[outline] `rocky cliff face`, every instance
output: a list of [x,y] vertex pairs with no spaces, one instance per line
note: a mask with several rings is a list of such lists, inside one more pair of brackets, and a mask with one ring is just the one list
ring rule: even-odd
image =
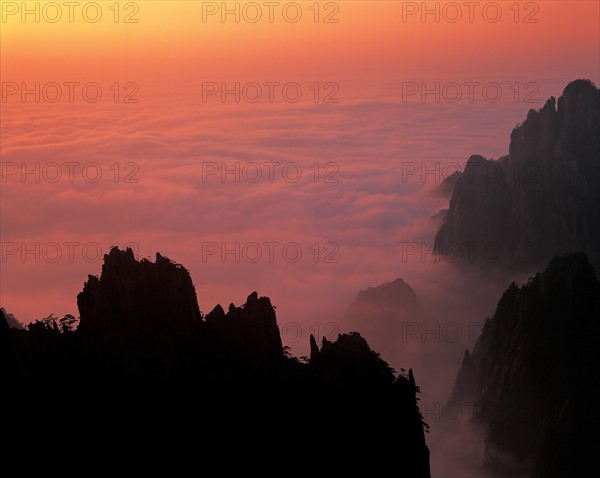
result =
[[136,261],[131,248],[124,251],[114,248],[105,256],[100,278],[90,275],[77,299],[81,318],[79,328],[80,334],[126,334],[138,328],[149,330],[155,329],[165,333],[178,329],[188,330],[191,324],[199,324],[201,319],[195,289],[188,271],[182,266],[173,262],[157,253],[155,263],[146,260]]
[[594,270],[583,253],[555,257],[543,273],[535,275],[522,287],[512,284],[500,299],[494,316],[488,319],[471,355],[466,354],[454,390],[455,397],[477,401],[481,419],[488,427],[486,463],[488,470],[503,476],[524,472],[536,477],[573,477],[596,476],[600,468],[593,451],[600,445],[597,430],[600,425],[600,353],[600,286]]
[[282,343],[274,309],[268,297],[258,297],[258,293],[254,292],[249,295],[245,304],[241,308],[230,304],[227,314],[219,304],[206,316],[205,333],[209,334],[213,346],[220,347],[222,351],[231,357],[235,357],[239,359],[273,363],[282,360],[284,356]]
[[454,192],[455,186],[462,177],[462,172],[456,171],[445,178],[439,186],[433,190],[433,193],[442,197],[450,198]]
[[508,156],[492,161],[479,156],[471,156],[460,179],[456,182],[447,215],[435,239],[435,249],[438,253],[455,256],[456,247],[460,250],[462,261],[483,265],[497,264],[502,267],[524,268],[534,264],[543,264],[556,254],[581,251],[586,253],[596,268],[600,267],[600,217],[597,206],[600,202],[600,90],[587,80],[578,80],[569,84],[556,104],[555,98],[550,98],[540,111],[530,110],[526,120],[512,131]]

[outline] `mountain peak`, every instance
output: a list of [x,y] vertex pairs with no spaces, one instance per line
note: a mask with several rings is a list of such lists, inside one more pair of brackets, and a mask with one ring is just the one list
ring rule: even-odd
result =
[[[497,266],[504,269],[529,269],[536,265],[547,263],[555,255],[580,251],[586,253],[595,267],[600,267],[600,218],[597,212],[597,205],[600,200],[600,91],[590,80],[577,80],[568,84],[558,101],[551,96],[540,110],[530,110],[525,121],[514,128],[510,136],[509,155],[494,161],[475,154],[468,159],[463,176],[468,173],[469,181],[457,181],[450,200],[448,212],[435,238],[434,250],[442,255],[450,247],[461,248],[463,262],[470,262],[486,268]],[[494,245],[494,257],[486,253],[486,247]]]
[[121,250],[115,247],[105,256],[100,277],[89,276],[82,291],[77,298],[81,320],[79,328],[82,333],[111,329],[130,330],[138,327],[163,329],[170,328],[176,322],[186,323],[200,322],[201,316],[198,306],[195,289],[188,271],[180,265],[157,253],[154,264],[145,258],[138,262],[131,248]]
[[592,81],[588,79],[578,79],[571,82],[564,88],[563,93],[563,97],[568,97],[581,95],[585,95],[594,96],[598,89]]
[[403,332],[402,326],[408,322],[421,321],[423,314],[416,293],[403,279],[398,278],[393,281],[359,291],[355,299],[345,312],[341,324],[344,331],[360,330],[367,341],[373,345],[376,350],[380,352],[383,358],[395,366],[399,365],[401,361],[399,355],[401,349],[397,343]]

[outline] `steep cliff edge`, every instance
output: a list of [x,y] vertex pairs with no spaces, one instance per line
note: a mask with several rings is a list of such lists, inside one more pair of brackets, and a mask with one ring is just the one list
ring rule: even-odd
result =
[[576,253],[553,258],[543,273],[537,274],[521,287],[513,283],[499,301],[495,314],[487,321],[470,357],[466,356],[457,378],[453,398],[474,400],[478,403],[479,417],[488,427],[486,465],[489,471],[507,475],[525,472],[535,477],[575,477],[594,476],[599,467],[594,451],[600,446],[597,430],[600,425],[600,314],[600,286],[594,270],[583,253]]
[[511,135],[509,154],[496,161],[488,160],[480,156],[471,156],[467,162],[464,172],[456,182],[446,217],[435,238],[434,248],[439,254],[456,256],[456,249],[461,250],[461,261],[486,266],[496,264],[504,268],[526,268],[534,264],[546,264],[554,255],[572,252],[585,252],[594,266],[600,268],[600,216],[598,208],[600,201],[600,90],[588,80],[578,80],[568,84],[558,102],[552,96],[540,111],[530,110],[525,121],[514,129]]

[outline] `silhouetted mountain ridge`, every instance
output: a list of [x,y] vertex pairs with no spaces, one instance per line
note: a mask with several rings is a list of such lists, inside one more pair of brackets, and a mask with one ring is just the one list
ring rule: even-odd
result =
[[[131,250],[122,251],[115,248],[105,255],[101,277],[90,276],[78,298],[81,320],[77,331],[61,331],[54,321],[36,322],[26,330],[9,329],[3,311],[0,320],[0,370],[5,392],[2,405],[35,411],[49,403],[69,404],[68,413],[60,416],[61,425],[97,420],[104,423],[130,423],[133,419],[166,421],[193,428],[206,437],[224,433],[246,438],[246,446],[254,445],[256,429],[261,428],[260,448],[268,451],[285,445],[287,451],[300,450],[309,443],[316,450],[328,450],[333,443],[355,462],[401,470],[408,477],[429,478],[429,455],[424,436],[424,424],[417,405],[417,388],[413,374],[395,376],[392,370],[358,333],[340,335],[336,341],[324,340],[320,350],[311,335],[311,359],[307,364],[285,354],[274,310],[269,298],[251,292],[243,306],[230,305],[227,314],[220,305],[202,318],[190,276],[186,269],[157,253],[156,262],[136,260]],[[316,434],[314,424],[330,424]],[[33,414],[38,426],[42,416]]]

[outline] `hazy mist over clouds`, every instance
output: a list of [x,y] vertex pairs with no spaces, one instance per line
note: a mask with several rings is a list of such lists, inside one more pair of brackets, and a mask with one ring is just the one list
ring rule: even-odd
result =
[[[100,275],[103,257],[113,245],[132,247],[137,258],[154,260],[157,252],[188,268],[195,286],[201,312],[207,314],[217,305],[242,305],[252,291],[271,298],[284,344],[298,357],[309,355],[309,334],[334,339],[338,333],[358,330],[395,370],[412,368],[421,393],[419,405],[431,432],[427,435],[433,478],[481,478],[485,432],[480,425],[467,423],[472,411],[464,403],[458,414],[447,403],[466,348],[471,350],[484,322],[511,281],[525,281],[533,271],[485,274],[477,269],[462,269],[432,253],[441,210],[448,208],[448,199],[434,192],[446,176],[463,169],[471,154],[495,159],[507,154],[511,130],[576,78],[589,78],[598,85],[598,15],[582,15],[572,3],[546,2],[536,23],[515,22],[507,9],[503,22],[400,22],[402,2],[340,2],[339,23],[312,23],[310,13],[297,23],[200,23],[200,2],[141,2],[139,25],[64,25],[58,34],[51,25],[2,24],[2,82],[98,82],[105,93],[101,101],[19,102],[20,95],[3,97],[0,130],[2,167],[1,190],[2,241],[0,305],[26,325],[49,315],[78,314],[76,298],[89,274]],[[360,291],[401,278],[415,293],[421,312],[399,310],[393,332],[373,314],[348,322],[344,314]],[[296,103],[277,93],[274,100],[240,101],[207,92],[206,85],[265,84],[300,84],[302,94]],[[407,93],[407,85],[463,84],[498,85],[502,94],[492,101],[477,89],[471,102],[466,91],[459,102]],[[125,103],[122,98],[133,91],[136,102]],[[113,102],[114,84],[121,97]]]

